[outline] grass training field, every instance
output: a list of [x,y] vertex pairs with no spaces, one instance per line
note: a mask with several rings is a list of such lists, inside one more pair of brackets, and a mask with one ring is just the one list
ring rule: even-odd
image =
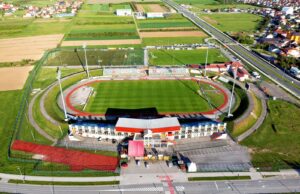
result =
[[300,108],[294,105],[284,101],[278,100],[274,101],[268,101],[269,112],[270,111],[266,119],[260,128],[252,135],[241,143],[247,146],[252,150],[252,162],[255,167],[259,167],[263,170],[277,170],[283,168],[295,168],[299,169],[300,165],[300,150],[298,149],[300,141]]
[[[88,65],[103,65],[107,66],[116,65],[140,65],[144,64],[144,54],[142,49],[138,49],[131,50],[111,50],[95,49],[91,49],[87,50]],[[47,60],[46,65],[52,66],[55,65],[60,65],[81,66],[85,64],[84,54],[83,50],[78,49],[76,52],[72,49],[67,50],[59,51],[55,53]]]
[[[197,64],[205,64],[206,54],[206,49],[199,49],[195,50],[150,50],[150,52],[149,61],[151,65],[176,65]],[[228,59],[217,49],[209,49],[208,62],[209,63],[220,63],[228,61]]]
[[[144,80],[140,81],[117,81],[97,82],[90,85],[95,88],[95,93],[90,98],[84,111],[95,113],[105,113],[108,108],[136,109],[143,108],[156,108],[160,113],[167,112],[180,112],[184,113],[193,112],[199,112],[208,111],[214,109],[207,102],[204,97],[198,94],[199,87],[196,82],[189,80]],[[224,102],[223,95],[215,91],[216,89],[207,84],[201,84],[204,91],[207,90],[207,95],[210,99],[212,104],[218,107]]]
[[203,19],[217,28],[222,31],[235,33],[236,32],[252,32],[256,30],[260,21],[263,19],[261,16],[245,13],[236,13],[230,14],[226,13],[222,14],[220,13],[216,13],[218,14],[200,14],[199,16]]

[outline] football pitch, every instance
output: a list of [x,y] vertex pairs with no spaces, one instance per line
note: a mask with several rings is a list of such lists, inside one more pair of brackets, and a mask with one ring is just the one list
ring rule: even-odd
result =
[[[178,113],[203,112],[212,110],[224,103],[224,96],[219,90],[208,84],[202,83],[201,82],[199,87],[198,83],[190,80],[136,80],[132,81],[113,81],[97,82],[90,85],[94,88],[94,92],[88,101],[84,111],[86,112],[104,114],[108,108],[129,109],[156,108],[159,113],[169,113],[167,112]],[[207,102],[208,97],[211,105]],[[201,85],[202,90],[199,89]]]

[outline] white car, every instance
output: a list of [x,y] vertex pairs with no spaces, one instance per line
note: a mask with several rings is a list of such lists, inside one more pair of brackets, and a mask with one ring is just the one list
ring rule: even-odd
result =
[[261,77],[259,73],[254,71],[253,73],[252,71],[252,76],[257,79],[260,79]]

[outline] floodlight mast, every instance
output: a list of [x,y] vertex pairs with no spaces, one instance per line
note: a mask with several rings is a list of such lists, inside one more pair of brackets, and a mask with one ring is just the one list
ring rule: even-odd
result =
[[88,65],[88,63],[86,51],[86,48],[87,46],[85,42],[82,47],[83,47],[85,55],[85,63],[88,79],[90,77]]
[[206,77],[207,68],[208,58],[209,45],[207,46],[206,59],[205,64],[204,77]]
[[228,113],[227,117],[232,117],[233,115],[231,113],[232,102],[233,100],[234,90],[236,82],[237,75],[238,65],[236,65],[234,73],[234,80],[232,88],[230,100]]
[[62,89],[61,82],[61,71],[59,67],[57,69],[57,79],[59,84],[61,96],[62,103],[64,112],[65,120],[66,121],[68,121],[67,111],[66,110],[65,101]]

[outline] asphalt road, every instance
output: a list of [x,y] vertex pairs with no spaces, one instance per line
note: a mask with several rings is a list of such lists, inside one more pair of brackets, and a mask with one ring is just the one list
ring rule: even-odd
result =
[[258,70],[270,79],[291,93],[295,96],[300,99],[300,82],[289,76],[273,65],[267,62],[260,57],[244,47],[227,35],[212,26],[187,9],[174,2],[170,0],[164,0],[162,1],[176,9],[180,13],[181,13],[186,17],[192,21],[199,27],[201,28],[213,37],[218,40],[227,48],[238,56],[245,61],[247,61],[250,65]]
[[[0,182],[0,192],[20,193],[41,194],[78,194],[86,193],[97,194],[128,194],[130,193],[135,194],[139,193],[156,194],[175,193],[179,194],[220,193],[283,193],[300,192],[300,179],[283,179],[281,180],[261,180],[253,181],[249,180],[243,181],[209,181],[181,183],[172,183],[171,186],[174,189],[170,189],[170,185],[165,182],[158,184],[125,185],[105,186],[64,186],[42,185],[35,185],[13,184],[6,183]],[[175,192],[170,192],[172,190]]]

